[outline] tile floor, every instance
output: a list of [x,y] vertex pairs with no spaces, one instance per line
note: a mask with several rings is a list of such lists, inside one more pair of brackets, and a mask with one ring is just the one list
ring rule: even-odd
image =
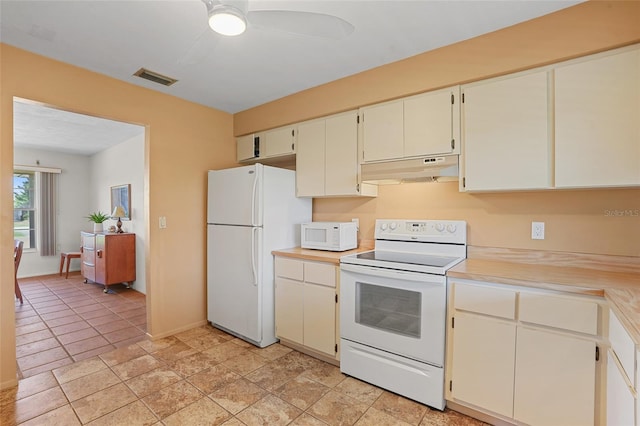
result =
[[145,295],[121,285],[110,286],[109,294],[103,293],[103,286],[91,283],[85,284],[79,273],[71,273],[68,279],[56,275],[19,279],[23,295],[24,305],[16,300],[15,308],[16,322],[16,350],[19,378],[25,378],[107,352],[146,339],[146,306]]
[[[125,314],[144,311],[144,298],[118,288],[119,294],[104,295],[100,286],[83,284],[81,278],[70,276],[69,280],[55,278],[20,280],[26,296],[24,306],[15,306],[21,336],[47,331],[51,335],[41,339],[33,336],[35,343],[53,338],[58,346],[31,353],[36,356],[54,349],[67,353],[64,357],[45,355],[40,358],[41,362],[27,361],[29,354],[18,359],[23,376],[17,387],[0,391],[0,425],[175,425],[370,425],[484,425],[483,423],[450,410],[440,412],[340,373],[339,368],[277,344],[260,349],[210,326],[204,326],[154,341],[137,337],[115,338],[112,330],[102,334],[99,325],[109,322],[91,322],[93,318],[108,317],[114,322],[125,321],[143,331],[145,326],[137,315]],[[62,337],[90,328],[99,334],[74,341],[80,342],[102,337],[101,345],[83,344],[69,354],[66,344],[73,343]],[[56,327],[83,321],[88,325],[75,330],[56,334]],[[61,324],[48,321],[73,316],[75,320]],[[72,311],[52,319],[47,313]],[[105,315],[95,316],[83,314],[100,311]],[[23,337],[18,349],[29,344]],[[48,306],[62,307],[49,311]],[[28,328],[32,324],[45,324]]]

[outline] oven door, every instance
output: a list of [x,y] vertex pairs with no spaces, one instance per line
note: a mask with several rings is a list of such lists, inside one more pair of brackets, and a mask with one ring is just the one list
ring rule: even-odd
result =
[[341,264],[340,303],[341,337],[362,344],[441,367],[444,363],[445,325],[446,319],[446,278],[443,276],[347,264]]

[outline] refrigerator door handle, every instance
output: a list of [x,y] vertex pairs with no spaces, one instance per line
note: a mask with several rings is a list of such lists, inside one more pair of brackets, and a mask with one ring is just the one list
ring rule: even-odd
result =
[[256,220],[256,210],[257,202],[256,204],[257,192],[257,188],[258,178],[257,173],[254,177],[254,179],[252,193],[251,218],[252,224],[254,226],[256,226],[257,225]]
[[256,265],[256,240],[255,236],[257,231],[258,231],[258,228],[254,228],[252,229],[251,238],[251,260],[253,279],[253,285],[255,286],[259,285],[258,284]]

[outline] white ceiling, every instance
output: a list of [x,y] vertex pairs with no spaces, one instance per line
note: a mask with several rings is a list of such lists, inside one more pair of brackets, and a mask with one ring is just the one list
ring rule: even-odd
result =
[[[206,8],[202,0],[137,0],[133,1],[67,0],[0,0],[0,41],[33,52],[135,84],[231,113],[235,113],[305,89],[544,15],[580,2],[572,0],[504,0],[500,1],[478,0],[455,1],[451,0],[350,0],[346,1],[328,0],[249,0],[249,10],[291,10],[323,13],[338,16],[356,27],[353,33],[341,40],[299,35],[249,26],[245,33],[236,37],[225,37],[216,34],[208,28]],[[142,67],[179,80],[168,88],[131,75]]]

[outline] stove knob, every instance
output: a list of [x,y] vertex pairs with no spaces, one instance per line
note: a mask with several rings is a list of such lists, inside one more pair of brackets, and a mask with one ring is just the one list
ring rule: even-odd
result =
[[447,231],[450,233],[455,233],[457,229],[456,225],[454,224],[451,224],[447,225]]
[[435,225],[435,229],[439,232],[443,232],[445,229],[445,228],[444,224],[440,223],[436,223]]
[[392,222],[389,226],[392,231],[396,229],[397,225],[395,222]]
[[387,223],[383,223],[380,225],[380,229],[383,231],[386,231],[387,229]]

